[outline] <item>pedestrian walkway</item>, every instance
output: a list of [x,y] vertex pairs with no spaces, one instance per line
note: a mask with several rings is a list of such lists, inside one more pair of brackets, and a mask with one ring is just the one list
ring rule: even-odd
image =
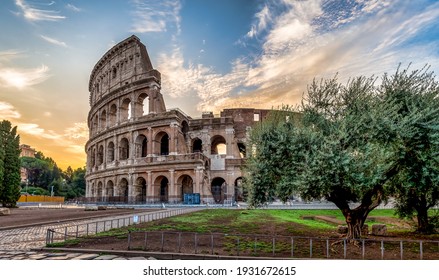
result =
[[126,257],[115,255],[105,255],[85,253],[69,253],[55,252],[57,253],[50,252],[28,251],[0,251],[0,260],[156,260],[155,258],[151,257],[136,256],[130,257]]

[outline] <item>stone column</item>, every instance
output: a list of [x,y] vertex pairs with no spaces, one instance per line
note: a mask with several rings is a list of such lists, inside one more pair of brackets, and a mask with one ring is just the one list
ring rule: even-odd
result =
[[233,153],[234,134],[234,129],[232,128],[227,128],[225,129],[226,133],[226,158],[234,158]]
[[151,171],[147,171],[147,192],[146,190],[147,199],[154,199],[156,198],[154,187],[152,180],[152,173]]
[[151,127],[148,127],[148,129],[147,150],[148,154],[147,155],[148,157],[152,157],[154,153],[153,148],[153,132]]
[[169,155],[177,155],[177,140],[178,130],[179,124],[176,122],[171,122],[170,126],[171,128],[171,132],[169,136],[170,136],[169,143]]
[[194,193],[200,193],[201,195],[201,189],[202,171],[202,167],[198,166],[196,167],[198,168],[194,169],[195,175],[195,184]]
[[[168,198],[169,202],[172,202],[175,200],[176,200],[177,191],[175,185],[176,187],[175,181],[175,177],[174,179],[175,174],[175,170],[174,169],[170,169],[172,170],[169,170],[170,174],[170,177],[168,189]],[[172,196],[172,201],[170,199]]]

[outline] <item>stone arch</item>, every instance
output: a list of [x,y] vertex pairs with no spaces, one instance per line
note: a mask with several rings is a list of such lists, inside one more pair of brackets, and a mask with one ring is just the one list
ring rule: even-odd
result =
[[104,149],[103,145],[100,145],[98,149],[97,160],[97,164],[98,166],[102,164],[103,164],[104,160],[103,162]]
[[226,189],[226,180],[221,177],[216,177],[212,180],[211,185],[211,191],[215,202],[218,203],[223,203],[224,201],[224,197]]
[[125,98],[122,102],[122,103],[120,107],[120,120],[122,121],[126,121],[130,119],[131,117],[131,105],[132,107],[131,101],[129,98]]
[[93,118],[92,125],[93,129],[92,130],[94,134],[98,132],[98,114],[96,114]]
[[113,162],[115,159],[115,151],[114,144],[111,140],[108,144],[107,149],[107,162]]
[[98,198],[102,198],[103,194],[103,183],[100,181],[99,181],[97,186],[97,190],[96,197]]
[[144,116],[149,114],[150,112],[150,98],[148,94],[146,93],[142,93],[138,96],[137,101],[138,105],[136,113],[136,116]]
[[116,104],[112,104],[110,107],[108,115],[109,122],[109,126],[113,126],[117,124],[117,108]]
[[156,134],[155,141],[157,143],[156,152],[159,155],[169,155],[169,137],[167,133],[163,131],[162,131]]
[[193,139],[192,144],[192,151],[193,153],[202,152],[202,140],[198,138],[194,138],[196,139]]
[[107,113],[105,109],[101,112],[100,117],[100,130],[104,130],[106,128],[107,118]]
[[244,143],[240,142],[238,142],[237,145],[239,153],[241,158],[245,158],[247,157],[246,146]]
[[114,184],[112,180],[110,180],[106,183],[105,190],[105,195],[106,197],[110,197],[114,196]]
[[96,164],[96,149],[94,148],[92,149],[91,162],[91,167],[94,167]]
[[136,156],[137,158],[142,157],[146,157],[148,154],[147,146],[148,142],[147,138],[145,135],[141,134],[137,136],[136,141]]
[[217,136],[212,137],[211,144],[211,154],[217,154],[222,155],[226,154],[226,141],[224,137],[220,135],[215,135]]
[[155,185],[157,189],[160,202],[168,202],[169,200],[169,181],[167,177],[165,176],[160,176],[156,178],[155,182],[154,186]]
[[183,134],[185,141],[186,141],[188,137],[189,127],[188,122],[184,120],[183,122],[182,120],[181,126],[181,130]]
[[147,184],[146,179],[140,176],[136,179],[135,184],[135,191],[136,201],[140,202],[144,202],[146,201],[147,191]]
[[120,140],[119,149],[119,159],[122,160],[127,160],[129,157],[129,143],[128,139],[124,137]]
[[119,199],[118,200],[122,202],[128,202],[129,189],[128,184],[128,180],[125,178],[121,178],[118,185],[118,191],[117,191]]
[[191,194],[193,193],[193,189],[194,183],[192,177],[186,174],[184,174],[179,177],[177,181],[177,184],[180,189],[181,200],[183,201],[184,197],[184,194]]
[[243,180],[242,177],[239,177],[235,179],[234,184],[234,200],[237,201],[243,201],[245,197],[245,193],[243,188],[242,181]]

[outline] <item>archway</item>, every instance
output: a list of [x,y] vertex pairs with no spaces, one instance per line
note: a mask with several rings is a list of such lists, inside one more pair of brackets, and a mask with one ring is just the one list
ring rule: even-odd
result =
[[239,177],[235,180],[234,185],[234,193],[235,201],[244,201],[245,196],[244,191],[242,184],[242,177]]
[[223,136],[217,135],[212,138],[211,147],[211,154],[214,155],[216,154],[221,155],[225,155],[226,153],[226,141]]
[[202,152],[202,140],[198,138],[194,139],[192,146],[192,151],[193,153]]
[[142,177],[138,177],[136,180],[135,184],[136,194],[136,202],[146,202],[147,188],[146,180]]
[[184,198],[184,194],[192,194],[193,192],[193,180],[191,176],[187,175],[182,175],[177,181],[179,186],[181,186],[181,199],[183,202]]
[[169,182],[167,178],[163,176],[162,176],[158,178],[157,177],[156,181],[159,187],[159,194],[160,202],[168,202],[169,200]]
[[109,126],[113,126],[117,124],[117,108],[116,104],[112,104],[110,107],[109,114],[108,113],[109,122]]
[[106,197],[113,197],[114,195],[114,185],[113,181],[109,180],[106,185],[106,189],[105,194]]
[[168,155],[169,153],[169,137],[167,133],[162,131],[163,132],[158,133],[155,138],[156,142],[158,145],[158,147],[154,150],[160,155]]
[[119,159],[121,160],[125,160],[129,158],[129,142],[126,138],[122,138],[120,142],[119,153]]
[[226,188],[226,183],[224,179],[220,177],[217,177],[213,179],[211,185],[211,191],[215,202],[218,203],[223,203],[224,201],[224,195]]
[[129,192],[128,187],[128,183],[127,179],[123,178],[122,178],[119,183],[118,191],[119,201],[124,202],[128,202],[128,196]]
[[107,151],[107,162],[113,162],[115,158],[114,151],[114,144],[113,142],[109,142],[108,144]]
[[147,141],[148,143],[146,136],[145,136],[142,134],[140,134],[136,139],[136,157],[146,157],[147,155]]

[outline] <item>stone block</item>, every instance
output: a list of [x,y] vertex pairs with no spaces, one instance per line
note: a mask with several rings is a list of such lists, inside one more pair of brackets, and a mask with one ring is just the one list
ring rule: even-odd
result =
[[86,206],[85,209],[85,211],[97,211],[98,209],[98,207],[96,206]]
[[375,235],[382,236],[387,234],[387,229],[386,225],[382,224],[375,224],[373,225],[372,226],[372,235]]
[[107,206],[101,205],[100,204],[97,208],[97,210],[106,210],[107,208]]
[[7,208],[0,208],[0,216],[3,216],[10,215],[10,210]]

